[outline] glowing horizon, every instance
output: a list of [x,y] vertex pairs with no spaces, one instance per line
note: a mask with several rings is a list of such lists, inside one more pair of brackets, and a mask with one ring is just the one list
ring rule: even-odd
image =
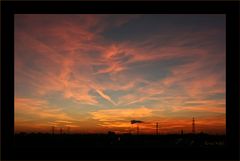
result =
[[71,127],[71,133],[106,133],[111,130],[120,133],[136,132],[136,126],[131,124],[130,120],[140,120],[145,123],[139,124],[141,133],[155,133],[156,122],[159,122],[159,133],[178,133],[182,130],[187,133],[192,131],[192,117],[196,120],[196,131],[210,133],[225,133],[226,127],[226,90],[225,15],[219,14],[174,15],[160,14],[135,15],[121,14],[108,15],[100,14],[69,14],[65,15],[31,14],[15,14],[15,47],[14,52],[15,56],[15,132],[51,132],[51,127]]

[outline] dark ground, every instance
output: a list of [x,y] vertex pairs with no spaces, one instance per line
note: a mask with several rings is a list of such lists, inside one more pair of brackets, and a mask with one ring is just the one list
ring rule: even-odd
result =
[[97,147],[98,148],[105,147],[109,148],[119,147],[123,148],[126,147],[142,147],[146,148],[148,147],[152,148],[181,147],[223,147],[225,144],[225,135],[210,135],[202,133],[198,134],[185,134],[181,135],[177,134],[159,135],[145,135],[117,134],[113,133],[103,134],[51,134],[31,133],[31,134],[22,133],[18,133],[20,134],[15,134],[15,138],[14,142],[16,147],[50,147],[57,148],[61,147],[85,148]]

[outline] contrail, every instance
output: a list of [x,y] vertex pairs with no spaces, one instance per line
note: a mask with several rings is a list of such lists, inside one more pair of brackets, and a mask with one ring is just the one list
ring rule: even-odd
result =
[[109,96],[105,94],[101,91],[97,89],[95,89],[98,94],[105,99],[110,102],[114,105],[116,105],[116,104]]

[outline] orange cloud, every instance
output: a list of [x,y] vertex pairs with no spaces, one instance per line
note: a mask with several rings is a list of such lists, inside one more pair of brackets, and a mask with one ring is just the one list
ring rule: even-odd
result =
[[75,120],[70,116],[68,115],[60,109],[56,107],[49,105],[47,101],[39,99],[25,98],[21,98],[15,97],[15,102],[14,100],[15,109],[14,107],[15,113],[15,130],[16,132],[23,131],[48,131],[50,127],[49,121],[52,120],[52,121],[56,120],[61,120],[67,123],[69,123]]
[[16,96],[14,102],[15,108],[15,112],[16,110],[15,117],[17,118],[24,114],[24,115],[28,115],[31,117],[35,116],[35,119],[57,119],[68,120],[72,120],[72,118],[66,114],[60,109],[56,107],[50,106],[47,102],[47,101],[39,99],[23,98],[16,98]]
[[199,57],[197,61],[194,61],[190,63],[182,65],[176,67],[171,70],[172,74],[168,77],[163,80],[163,84],[167,86],[169,86],[175,84],[181,85],[188,93],[191,96],[195,96],[201,94],[209,94],[219,92],[225,92],[225,85],[223,81],[221,81],[221,77],[225,74],[225,70],[220,71],[220,73],[212,72],[211,73],[211,68],[214,64],[217,65],[220,61],[224,60],[222,56],[217,59],[210,55],[202,57]]
[[[118,27],[125,25],[133,19],[141,18],[141,15],[115,15],[116,17],[110,21],[106,21],[110,15],[104,15],[84,14],[82,15],[16,15],[15,38],[15,87],[20,87],[29,89],[29,97],[35,97],[42,98],[48,94],[53,95],[57,93],[64,97],[60,99],[66,99],[78,104],[79,107],[85,109],[87,114],[84,118],[89,114],[98,126],[86,128],[86,131],[92,131],[96,130],[103,131],[104,128],[121,128],[122,131],[128,129],[127,125],[124,121],[134,117],[153,119],[156,110],[150,107],[163,107],[177,116],[178,112],[185,111],[197,112],[202,111],[224,114],[225,99],[213,100],[215,101],[208,100],[207,96],[213,94],[225,93],[225,82],[223,79],[225,76],[225,68],[221,71],[217,72],[211,69],[220,64],[224,65],[225,56],[223,52],[215,55],[214,43],[207,41],[209,37],[219,34],[219,30],[208,30],[208,32],[194,32],[181,33],[172,36],[167,33],[152,35],[148,38],[141,40],[111,41],[101,33],[113,27]],[[67,115],[57,107],[53,107],[46,101],[39,99],[24,98],[25,100],[21,97],[22,91],[15,89],[16,97],[16,112],[19,114],[17,119],[19,123],[27,127],[28,120],[24,120],[23,111],[29,116],[33,115],[38,119],[42,119],[52,121],[60,120],[65,121],[70,121],[71,117]],[[144,63],[161,62],[167,60],[174,60],[188,58],[192,61],[184,64],[171,66],[167,68],[168,75],[158,80],[151,81],[144,77],[144,72],[131,73],[134,65]],[[162,130],[171,130],[189,127],[187,123],[174,120],[162,125]],[[105,106],[104,101],[99,101],[91,92],[95,90],[102,98],[115,105],[110,109],[98,109]],[[155,127],[145,124],[140,126],[149,132]],[[134,108],[130,108],[129,105],[133,107],[138,103],[148,107]],[[118,93],[115,95],[105,94],[107,90]],[[89,105],[97,111],[89,113],[88,109]],[[43,129],[45,125],[35,122],[34,124]],[[224,129],[224,124],[219,123],[219,129]],[[189,106],[185,107],[187,103],[200,105]],[[90,126],[93,120],[90,120],[86,125]],[[185,45],[196,41],[192,46]],[[204,129],[206,124],[200,125]],[[175,121],[180,124],[171,123]],[[114,101],[116,96],[118,101]],[[206,128],[210,129],[211,125]],[[71,111],[71,109],[65,109]]]
[[126,108],[120,109],[121,108],[116,109],[112,109],[100,110],[93,112],[89,113],[92,115],[92,118],[101,121],[109,121],[124,120],[130,118],[139,118],[148,117],[152,115],[153,110],[149,108],[141,107],[140,108],[130,109],[124,109]]
[[196,112],[199,111],[214,112],[219,113],[226,113],[226,109],[221,107],[208,107],[204,106],[206,107],[173,107],[173,112],[182,111],[186,111],[184,110],[188,111],[192,111]]

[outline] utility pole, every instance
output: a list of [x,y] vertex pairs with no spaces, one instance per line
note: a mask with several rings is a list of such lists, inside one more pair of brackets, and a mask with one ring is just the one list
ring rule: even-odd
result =
[[195,134],[195,120],[193,116],[192,125],[192,133]]
[[60,133],[61,135],[63,131],[61,127],[60,129]]
[[131,135],[133,131],[134,134],[134,128],[132,123],[131,125],[131,133],[130,131]]
[[68,125],[68,134],[70,134],[70,127]]
[[55,128],[56,127],[52,126],[52,135],[54,135],[54,132]]
[[139,135],[139,125],[137,123],[137,135]]

